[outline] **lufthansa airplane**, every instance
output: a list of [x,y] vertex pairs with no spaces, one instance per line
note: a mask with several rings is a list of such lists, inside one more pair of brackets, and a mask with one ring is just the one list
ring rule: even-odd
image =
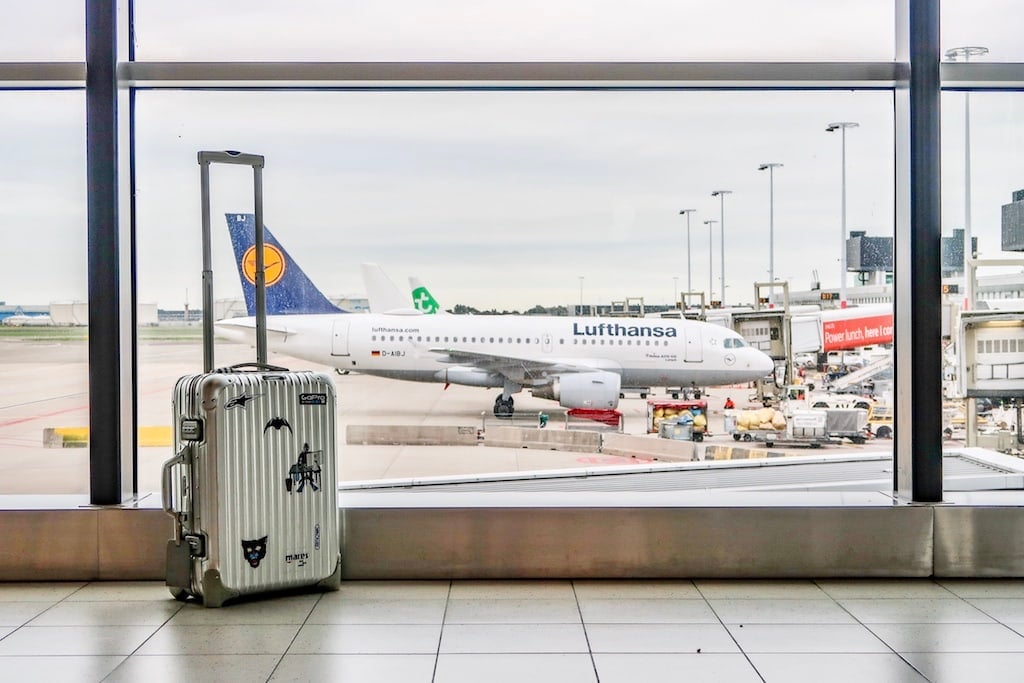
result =
[[[496,388],[501,390],[494,403],[495,416],[510,417],[514,410],[513,395],[527,388],[536,397],[554,400],[566,408],[615,409],[623,386],[720,386],[762,379],[774,370],[770,357],[747,344],[739,334],[722,326],[689,320],[503,315],[426,315],[410,309],[394,313],[351,314],[333,305],[313,284],[269,231],[265,230],[264,263],[266,288],[268,349],[343,370],[402,380]],[[226,214],[249,316],[216,322],[217,333],[227,338],[255,343],[255,234],[253,214]]]

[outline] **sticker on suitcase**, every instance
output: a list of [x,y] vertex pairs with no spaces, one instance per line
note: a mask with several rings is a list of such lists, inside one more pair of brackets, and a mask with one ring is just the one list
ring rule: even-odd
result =
[[275,431],[279,431],[283,428],[287,428],[289,432],[294,433],[290,423],[284,417],[274,417],[266,423],[263,431],[264,435],[270,428],[274,428]]
[[251,567],[258,568],[262,560],[266,557],[267,541],[268,537],[264,536],[255,540],[248,540],[242,539],[241,544],[244,557]]
[[308,483],[313,491],[319,491],[320,489],[322,471],[319,460],[322,450],[311,450],[308,443],[304,443],[302,451],[298,454],[296,462],[290,466],[288,476],[285,480],[285,487],[288,492],[302,493]]
[[327,405],[327,393],[301,393],[299,396],[299,401],[300,405],[315,405],[322,406]]

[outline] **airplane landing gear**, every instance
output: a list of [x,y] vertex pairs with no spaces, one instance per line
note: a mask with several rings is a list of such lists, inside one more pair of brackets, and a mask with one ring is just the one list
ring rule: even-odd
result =
[[493,411],[495,417],[502,418],[510,418],[514,413],[514,400],[510,395],[506,400],[503,394],[496,398]]

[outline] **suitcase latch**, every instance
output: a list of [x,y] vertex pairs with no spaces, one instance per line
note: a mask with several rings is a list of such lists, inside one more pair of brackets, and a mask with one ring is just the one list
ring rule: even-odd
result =
[[183,539],[185,541],[189,548],[190,555],[194,558],[202,558],[206,556],[205,545],[205,538],[203,535],[193,534],[186,534]]
[[203,420],[196,418],[181,418],[179,429],[180,438],[184,441],[189,441],[198,442],[203,440]]

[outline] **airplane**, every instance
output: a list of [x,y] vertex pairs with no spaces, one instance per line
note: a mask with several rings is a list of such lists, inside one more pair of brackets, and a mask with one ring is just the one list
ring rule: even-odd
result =
[[[747,344],[739,334],[721,326],[692,320],[504,315],[485,316],[425,315],[419,312],[351,314],[335,306],[314,285],[271,233],[264,227],[268,349],[336,368],[393,379],[501,389],[492,409],[497,418],[514,415],[514,395],[526,388],[535,397],[557,401],[565,408],[616,409],[622,386],[721,386],[762,379],[774,370],[772,358]],[[249,316],[217,321],[218,334],[231,340],[255,343],[255,223],[253,214],[225,214]]]

